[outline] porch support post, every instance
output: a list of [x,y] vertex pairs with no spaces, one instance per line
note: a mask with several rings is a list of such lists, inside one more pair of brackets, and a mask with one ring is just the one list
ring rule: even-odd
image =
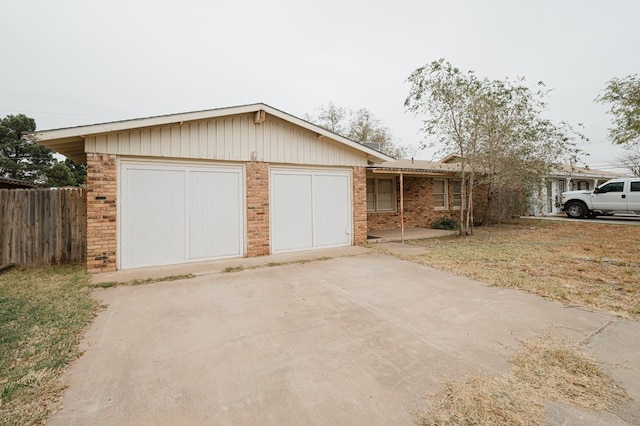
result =
[[403,200],[404,196],[403,181],[403,173],[400,173],[400,211],[401,233],[401,242],[404,243],[404,207]]

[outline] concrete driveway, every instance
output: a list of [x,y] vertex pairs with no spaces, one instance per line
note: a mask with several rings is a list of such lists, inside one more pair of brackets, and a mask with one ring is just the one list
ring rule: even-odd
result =
[[[522,292],[497,288],[361,248],[354,248],[352,255],[308,263],[253,269],[235,273],[212,273],[188,280],[109,289],[95,293],[108,307],[99,315],[86,335],[85,352],[64,377],[69,386],[63,401],[65,407],[50,419],[52,425],[218,425],[235,424],[286,425],[333,425],[412,424],[412,411],[420,409],[426,394],[441,391],[441,381],[469,374],[504,375],[509,369],[508,359],[519,347],[519,339],[528,339],[552,326],[575,342],[593,334],[587,349],[604,362],[608,371],[623,383],[633,398],[640,399],[640,324],[551,302]],[[640,424],[640,408],[634,400],[613,414],[591,412],[551,403],[549,422],[569,424]]]

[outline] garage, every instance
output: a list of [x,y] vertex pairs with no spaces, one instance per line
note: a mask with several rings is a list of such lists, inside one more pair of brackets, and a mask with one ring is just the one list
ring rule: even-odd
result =
[[315,248],[352,245],[351,176],[349,170],[304,170],[272,168],[270,173],[271,191],[271,252],[278,253]]
[[148,266],[168,265],[196,261],[242,256],[244,244],[243,185],[243,167],[234,165],[206,165],[163,162],[142,162],[122,161],[120,171],[120,245],[120,268],[125,269]]
[[241,257],[255,257],[300,250],[334,247],[365,243],[367,238],[366,167],[394,159],[367,145],[351,140],[265,104],[251,104],[88,125],[65,129],[55,129],[32,133],[29,138],[77,162],[87,162],[86,246],[87,271],[100,272]]

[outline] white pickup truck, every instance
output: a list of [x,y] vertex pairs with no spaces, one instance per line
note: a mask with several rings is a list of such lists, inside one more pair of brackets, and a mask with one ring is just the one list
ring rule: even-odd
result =
[[623,178],[611,180],[590,191],[578,191],[562,192],[561,199],[562,208],[569,217],[576,218],[595,217],[601,215],[626,214],[631,214],[640,215],[640,177],[635,178]]

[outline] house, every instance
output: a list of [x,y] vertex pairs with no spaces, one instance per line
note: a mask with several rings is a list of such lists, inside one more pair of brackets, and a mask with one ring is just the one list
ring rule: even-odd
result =
[[39,187],[38,185],[23,181],[14,179],[0,177],[0,189],[31,189]]
[[528,202],[527,214],[534,216],[544,216],[561,214],[560,197],[562,192],[577,190],[591,190],[603,183],[611,179],[622,177],[625,175],[616,173],[582,167],[574,167],[563,165],[558,167],[545,177],[543,186],[540,192],[529,199]]
[[239,106],[37,132],[30,135],[31,139],[76,161],[87,161],[87,269],[92,272],[174,264],[215,259],[256,256],[316,248],[360,244],[366,241],[367,227],[366,166],[394,161],[391,157],[264,104]]
[[367,199],[367,223],[368,231],[387,229],[401,229],[415,227],[431,227],[434,221],[446,216],[460,221],[461,197],[460,163],[452,163],[436,162],[408,159],[369,165],[366,172]]

